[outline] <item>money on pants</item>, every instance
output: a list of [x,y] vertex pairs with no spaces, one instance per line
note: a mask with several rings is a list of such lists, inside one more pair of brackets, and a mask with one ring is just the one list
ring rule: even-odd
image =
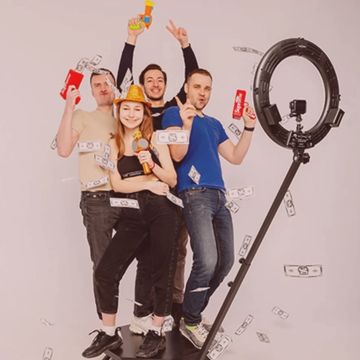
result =
[[183,201],[179,198],[172,194],[173,193],[168,192],[166,196],[168,200],[175,204],[176,205],[183,208],[184,207],[183,205]]
[[140,209],[138,201],[134,199],[124,198],[110,198],[110,205],[113,207],[118,207],[129,208]]

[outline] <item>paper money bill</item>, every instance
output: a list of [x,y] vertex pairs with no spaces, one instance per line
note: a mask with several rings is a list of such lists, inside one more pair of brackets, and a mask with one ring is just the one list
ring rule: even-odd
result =
[[263,57],[264,53],[260,51],[250,47],[247,47],[233,46],[233,50],[239,52],[243,52],[255,54]]
[[183,208],[184,206],[183,207],[183,202],[182,200],[171,193],[169,191],[166,196],[168,200],[169,200],[176,205]]
[[240,207],[233,201],[229,201],[231,202],[228,202],[224,205],[233,213],[235,214],[239,211]]
[[252,240],[252,236],[248,235],[245,235],[243,242],[238,254],[239,254],[240,257],[245,257],[246,254],[250,246],[250,244]]
[[78,151],[81,152],[88,152],[99,151],[101,148],[102,143],[98,141],[88,141],[86,142],[78,142]]
[[49,327],[54,325],[55,324],[51,322],[44,318],[40,318],[41,323],[44,325]]
[[229,346],[231,344],[232,340],[228,335],[222,334],[218,340],[215,343],[209,350],[207,356],[210,360],[214,360],[221,356],[224,352]]
[[54,150],[57,148],[57,141],[56,136],[51,143],[50,146],[51,149]]
[[286,320],[289,316],[289,314],[281,309],[277,306],[275,306],[272,310],[273,313],[281,318],[281,319]]
[[95,66],[99,64],[100,64],[100,63],[102,60],[102,56],[100,55],[95,55],[89,62],[90,64]]
[[109,159],[111,151],[110,145],[106,144],[104,145],[104,149],[103,158],[105,159]]
[[191,168],[188,174],[188,176],[192,179],[194,183],[199,184],[201,176],[199,172],[198,172],[194,166],[191,166]]
[[296,213],[292,197],[290,190],[288,190],[284,196],[284,202],[287,213],[289,217],[294,216]]
[[246,186],[246,187],[235,189],[229,189],[226,194],[229,198],[234,199],[238,199],[242,200],[246,198],[254,196],[254,186]]
[[53,349],[50,347],[46,347],[43,354],[42,360],[51,360],[53,355]]
[[115,165],[111,160],[101,157],[103,156],[97,155],[95,153],[94,157],[97,164],[101,167],[105,169],[107,169],[113,171],[115,170]]
[[240,326],[236,331],[235,334],[237,335],[241,335],[249,326],[253,320],[254,318],[253,316],[249,314]]
[[86,64],[87,65],[90,60],[87,58],[81,58],[77,64],[76,67],[76,71],[81,72],[83,72],[85,68]]
[[124,198],[110,198],[110,205],[113,207],[120,207],[129,208],[140,209],[138,201],[134,199]]
[[286,276],[293,277],[308,278],[313,277],[317,277],[322,276],[323,271],[322,269],[322,265],[284,265],[284,272]]
[[156,140],[157,144],[189,144],[189,132],[185,130],[174,130],[170,131],[164,130],[157,130],[156,133]]
[[101,186],[107,184],[109,182],[109,178],[108,175],[97,180],[91,181],[86,184],[85,185],[85,189],[87,190]]
[[228,127],[229,130],[238,138],[240,138],[241,134],[241,132],[239,128],[233,123],[231,123]]
[[264,334],[266,333],[256,332],[257,335],[260,341],[266,343],[270,343],[270,339],[269,339],[268,335]]
[[122,82],[120,86],[121,94],[122,97],[125,97],[127,94],[128,90],[130,86],[133,82],[133,78],[131,70],[128,68],[126,72]]
[[114,94],[115,98],[119,98],[120,96],[121,95],[119,90],[118,89],[110,79],[108,73],[106,76],[106,81],[107,85],[111,88]]
[[162,326],[162,331],[163,333],[167,332],[172,331],[172,330],[174,326],[174,320],[172,316],[170,315],[169,315],[165,317],[164,322]]

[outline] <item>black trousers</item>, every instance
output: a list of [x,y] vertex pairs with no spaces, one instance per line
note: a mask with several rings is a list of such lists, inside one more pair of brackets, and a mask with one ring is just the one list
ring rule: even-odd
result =
[[169,201],[166,197],[157,195],[149,191],[143,191],[130,194],[122,194],[117,196],[134,199],[138,201],[140,209],[122,208],[121,216],[116,227],[117,231],[95,270],[95,280],[98,291],[100,308],[103,313],[113,314],[117,313],[119,283],[135,255],[142,252],[142,247],[148,247],[150,256],[151,282],[154,290],[154,313],[158,316],[165,316],[171,313],[173,280],[176,268],[177,246],[177,239],[180,223],[180,209]]

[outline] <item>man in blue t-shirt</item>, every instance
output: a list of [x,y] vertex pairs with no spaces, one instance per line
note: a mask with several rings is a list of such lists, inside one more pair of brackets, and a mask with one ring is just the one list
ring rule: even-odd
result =
[[212,88],[212,75],[205,69],[196,69],[188,75],[185,87],[187,99],[183,105],[178,99],[178,107],[171,107],[164,114],[162,124],[164,129],[173,130],[186,130],[190,132],[189,144],[176,144],[170,145],[170,151],[173,159],[179,163],[177,167],[178,182],[177,189],[180,197],[183,201],[185,221],[188,229],[193,255],[193,263],[191,273],[186,285],[183,307],[184,320],[180,323],[180,330],[183,335],[192,342],[195,347],[201,348],[205,341],[208,334],[209,328],[202,323],[202,313],[208,303],[210,297],[221,283],[232,267],[234,260],[233,228],[230,211],[226,208],[225,188],[220,163],[219,154],[232,164],[240,164],[244,158],[250,145],[255,124],[255,113],[249,105],[245,104],[243,119],[246,126],[236,146],[229,139],[221,123],[216,119],[204,114],[203,111],[209,100]]

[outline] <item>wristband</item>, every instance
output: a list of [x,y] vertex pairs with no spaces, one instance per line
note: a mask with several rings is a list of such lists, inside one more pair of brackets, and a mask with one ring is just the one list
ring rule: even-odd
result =
[[244,130],[245,131],[253,132],[255,128],[256,127],[246,127],[245,125]]

